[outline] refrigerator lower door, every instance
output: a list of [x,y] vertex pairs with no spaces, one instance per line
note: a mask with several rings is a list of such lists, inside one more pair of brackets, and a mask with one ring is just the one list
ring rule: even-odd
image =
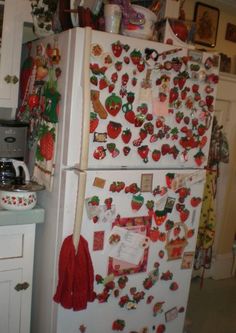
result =
[[[79,206],[80,214],[83,218],[78,225],[82,236],[87,240],[94,270],[94,290],[97,296],[93,303],[88,302],[86,309],[78,312],[66,310],[59,306],[57,332],[75,332],[86,327],[86,331],[93,332],[96,326],[96,332],[112,332],[122,328],[124,332],[160,332],[163,328],[168,333],[182,333],[183,329],[195,249],[205,175],[205,171],[190,170],[102,170],[100,171],[86,171],[86,185],[84,179],[79,182],[78,197],[83,198],[83,207]],[[74,230],[71,224],[70,231]]]

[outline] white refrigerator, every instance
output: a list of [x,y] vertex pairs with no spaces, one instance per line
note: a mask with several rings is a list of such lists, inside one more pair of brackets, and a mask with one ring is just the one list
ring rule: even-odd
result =
[[[59,34],[56,38],[61,58],[60,63],[61,75],[58,81],[58,89],[61,95],[55,166],[52,191],[44,191],[38,195],[38,202],[46,211],[45,223],[37,227],[36,239],[32,318],[32,332],[37,333],[63,333],[67,332],[106,333],[121,331],[128,333],[154,332],[179,333],[183,332],[200,213],[212,122],[218,75],[219,56],[212,54],[170,45],[85,29],[76,28]],[[65,308],[65,304],[58,304],[52,300],[57,290],[59,276],[58,271],[60,252],[63,242],[72,233],[76,244],[81,234],[87,245],[93,269],[92,280],[95,296],[93,301],[89,300],[84,309]],[[36,52],[37,46],[53,43],[55,37],[34,42],[32,52]]]

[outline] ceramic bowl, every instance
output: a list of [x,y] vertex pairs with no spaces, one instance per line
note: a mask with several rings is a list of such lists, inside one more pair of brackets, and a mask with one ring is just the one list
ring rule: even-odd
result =
[[36,204],[37,200],[37,197],[36,192],[24,191],[20,192],[16,191],[0,191],[0,207],[4,209],[11,210],[29,210],[33,208]]
[[29,210],[33,208],[36,204],[37,200],[37,192],[45,189],[45,186],[39,184],[33,181],[30,181],[23,184],[12,184],[0,185],[0,208],[10,210]]

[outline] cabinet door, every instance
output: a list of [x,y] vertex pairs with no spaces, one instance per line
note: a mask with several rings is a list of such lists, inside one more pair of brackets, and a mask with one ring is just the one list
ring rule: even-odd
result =
[[26,0],[6,0],[4,1],[0,0],[0,8],[3,15],[2,28],[1,48],[0,69],[0,107],[16,107],[18,102],[19,77],[20,67],[21,49],[23,33],[23,28],[24,22],[31,22],[30,7],[30,1]]
[[21,292],[16,290],[15,287],[21,279],[22,271],[20,270],[13,270],[9,271],[4,271],[0,272],[0,328],[0,332],[5,333],[19,333],[20,323],[20,310],[21,296]]

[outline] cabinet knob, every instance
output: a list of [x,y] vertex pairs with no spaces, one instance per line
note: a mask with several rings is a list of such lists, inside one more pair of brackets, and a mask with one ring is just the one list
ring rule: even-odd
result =
[[21,283],[19,283],[15,286],[15,290],[18,291],[25,290],[29,287],[29,283],[25,282]]
[[15,76],[6,75],[8,76],[5,76],[4,80],[9,84],[10,83],[16,84],[19,80],[17,76],[13,75]]

